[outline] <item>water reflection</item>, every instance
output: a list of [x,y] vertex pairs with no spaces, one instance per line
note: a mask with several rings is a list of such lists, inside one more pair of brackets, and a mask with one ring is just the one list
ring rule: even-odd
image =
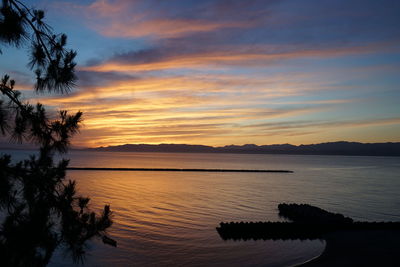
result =
[[[339,212],[358,219],[375,220],[394,220],[398,216],[399,198],[395,188],[399,188],[400,183],[395,174],[398,170],[391,159],[374,160],[375,169],[355,169],[350,166],[372,166],[370,159],[356,157],[337,159],[333,163],[331,158],[312,156],[226,155],[193,154],[109,153],[88,154],[76,152],[72,154],[71,166],[84,167],[126,167],[191,168],[222,168],[293,169],[295,174],[259,173],[190,173],[168,172],[126,172],[74,171],[68,172],[78,183],[79,191],[91,196],[93,208],[98,208],[105,203],[110,204],[115,213],[115,223],[109,234],[119,241],[116,249],[106,249],[94,243],[87,264],[107,266],[114,265],[178,265],[287,266],[307,260],[320,254],[324,246],[321,241],[267,241],[223,242],[214,229],[222,221],[280,221],[276,207],[279,202],[289,202],[310,203],[335,212]],[[71,264],[59,254],[52,262],[53,266],[67,266]],[[375,192],[371,194],[372,182]],[[375,177],[382,177],[379,181]],[[377,195],[376,190],[382,193]]]

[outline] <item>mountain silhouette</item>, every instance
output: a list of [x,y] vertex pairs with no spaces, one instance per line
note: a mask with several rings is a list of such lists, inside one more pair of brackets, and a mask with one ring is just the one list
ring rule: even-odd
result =
[[364,143],[340,141],[338,142],[333,142],[316,144],[304,145],[279,144],[277,145],[262,145],[260,146],[252,144],[238,145],[231,145],[219,147],[215,147],[203,145],[173,144],[161,144],[157,145],[145,144],[129,144],[114,146],[90,148],[84,150],[97,151],[122,152],[156,152],[179,153],[232,153],[255,154],[290,154],[313,155],[347,155],[370,156],[400,156],[400,142],[390,143]]

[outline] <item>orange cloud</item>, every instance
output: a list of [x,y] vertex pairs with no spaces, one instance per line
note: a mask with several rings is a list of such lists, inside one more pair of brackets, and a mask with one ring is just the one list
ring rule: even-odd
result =
[[129,55],[125,56],[119,56],[122,60],[111,59],[101,64],[85,67],[81,67],[82,70],[88,71],[107,72],[111,71],[124,72],[133,72],[163,70],[180,69],[203,68],[206,66],[210,69],[226,66],[255,67],[269,66],[281,60],[286,60],[302,58],[321,58],[340,57],[348,55],[353,55],[369,53],[382,50],[384,48],[391,48],[393,44],[383,43],[379,43],[361,46],[357,46],[336,48],[314,49],[305,49],[293,47],[279,48],[279,51],[273,51],[277,48],[273,46],[237,46],[219,47],[219,51],[213,51],[186,53],[173,53],[159,58],[153,59],[149,62],[143,61],[137,61],[134,54],[130,63],[129,61]]
[[379,125],[394,125],[400,128],[400,119],[396,118],[382,119],[367,121],[349,121],[325,123],[316,123],[312,126],[299,125],[299,121],[290,127],[284,125],[271,127],[267,129],[262,129],[255,127],[240,127],[235,123],[230,123],[223,119],[214,121],[215,123],[206,122],[202,123],[193,118],[190,122],[182,123],[175,125],[175,123],[167,124],[158,124],[153,121],[149,124],[135,123],[133,121],[117,122],[112,120],[108,120],[113,127],[97,125],[97,127],[91,127],[87,126],[81,133],[80,140],[77,144],[89,146],[112,145],[118,145],[128,143],[182,143],[219,145],[248,143],[248,140],[252,140],[252,143],[261,144],[282,143],[289,142],[297,144],[305,141],[306,143],[322,141],[326,140],[325,133],[334,131],[339,127],[344,132],[355,129],[359,127],[371,127]]
[[106,36],[113,37],[130,37],[135,38],[139,37],[154,36],[158,38],[165,38],[178,37],[189,33],[200,32],[209,32],[224,28],[243,27],[248,27],[247,24],[236,22],[213,22],[201,20],[183,19],[156,19],[148,21],[137,21],[137,17],[128,21],[113,21],[109,24],[97,24],[93,26],[97,31]]

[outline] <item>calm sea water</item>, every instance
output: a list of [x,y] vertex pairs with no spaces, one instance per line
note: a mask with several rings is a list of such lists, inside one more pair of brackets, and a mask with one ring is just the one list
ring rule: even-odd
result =
[[[92,209],[101,209],[104,204],[110,204],[114,214],[114,224],[108,233],[119,242],[117,248],[106,246],[97,241],[90,242],[85,265],[90,266],[292,266],[308,260],[321,254],[325,245],[323,241],[223,241],[214,228],[222,221],[274,221],[283,220],[278,216],[277,205],[282,202],[308,203],[335,212],[339,212],[358,220],[383,220],[400,221],[400,159],[392,157],[316,156],[224,154],[79,152],[74,150],[67,156],[71,159],[70,166],[79,167],[137,167],[160,168],[218,168],[241,169],[291,169],[295,173],[223,173],[173,172],[68,171],[69,178],[77,180],[79,193],[92,197]],[[52,258],[51,266],[71,266],[70,259],[59,249]],[[15,158],[24,158],[30,152],[13,151]]]

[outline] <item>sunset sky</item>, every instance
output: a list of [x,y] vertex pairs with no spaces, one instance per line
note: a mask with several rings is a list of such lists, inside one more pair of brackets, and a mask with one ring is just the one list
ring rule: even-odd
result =
[[32,91],[34,74],[27,68],[28,56],[27,48],[21,49],[2,47],[3,53],[0,57],[0,74],[9,73],[17,82],[17,87],[31,103],[39,101],[50,108],[84,112],[84,122],[80,134],[74,138],[73,145],[90,147],[136,143],[181,143],[219,146],[234,144],[274,144],[278,143],[307,144],[341,140],[365,142],[400,141],[400,0],[299,0],[254,1],[144,0],[48,1],[27,1],[28,5],[46,10],[48,24],[56,31],[68,34],[69,47],[77,50],[77,74],[79,78],[75,89],[67,95],[37,95]]

